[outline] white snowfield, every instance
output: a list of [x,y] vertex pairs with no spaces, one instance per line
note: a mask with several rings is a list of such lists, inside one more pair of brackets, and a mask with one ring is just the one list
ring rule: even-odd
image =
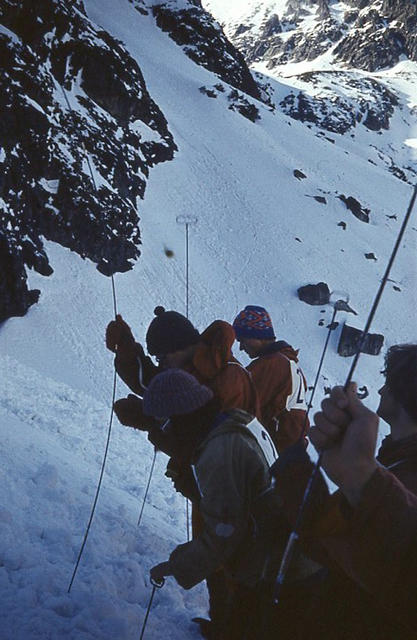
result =
[[[152,169],[144,201],[138,203],[144,250],[133,272],[115,275],[118,309],[142,342],[156,305],[185,312],[184,227],[175,223],[178,215],[196,214],[199,224],[190,230],[190,318],[201,331],[216,317],[230,321],[245,304],[261,304],[270,310],[278,337],[300,349],[300,361],[309,382],[313,381],[331,317],[332,307],[311,307],[299,301],[295,290],[304,284],[326,281],[331,289],[347,293],[357,316],[340,313],[319,383],[315,406],[319,405],[325,387],[344,382],[351,360],[336,355],[342,321],[363,328],[411,196],[412,187],[368,160],[376,134],[358,132],[355,139],[333,134],[334,143],[316,136],[314,130],[258,103],[261,119],[255,124],[229,109],[226,97],[211,99],[198,90],[220,82],[217,77],[193,63],[169,37],[157,28],[152,15],[142,15],[126,0],[84,0],[89,18],[121,40],[140,66],[151,95],[163,111],[179,149],[173,161]],[[0,396],[0,531],[1,640],[138,640],[150,595],[149,568],[165,559],[177,544],[186,541],[185,504],[164,475],[166,457],[160,452],[140,528],[136,524],[154,451],[144,434],[123,427],[114,419],[106,470],[89,538],[70,595],[67,590],[89,517],[105,448],[110,412],[114,356],[105,348],[104,331],[113,314],[111,283],[90,262],[57,245],[47,244],[54,275],[47,278],[30,272],[30,287],[43,289],[40,300],[24,318],[12,318],[0,327],[0,364],[3,372]],[[413,214],[371,330],[385,335],[384,349],[398,342],[415,341],[417,212]],[[156,594],[144,638],[199,638],[191,617],[206,614],[206,593],[203,584],[186,593],[170,577]],[[376,407],[384,354],[360,357],[355,379],[369,389],[368,406]],[[369,225],[356,219],[336,196],[341,193],[354,196],[371,211]],[[399,126],[397,145],[417,136]],[[116,397],[127,395],[127,388],[119,380]],[[300,182],[293,175],[294,168],[308,176]],[[312,198],[318,195],[326,196],[326,206]],[[373,252],[378,260],[367,260],[363,254]]]

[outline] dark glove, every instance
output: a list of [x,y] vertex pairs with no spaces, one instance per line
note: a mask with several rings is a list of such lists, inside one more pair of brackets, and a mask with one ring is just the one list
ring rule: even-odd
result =
[[114,353],[120,348],[124,349],[124,348],[135,345],[135,339],[128,324],[123,319],[121,315],[117,315],[115,320],[111,321],[108,325],[106,331],[106,347]]
[[114,410],[119,420],[123,425],[132,427],[139,430],[148,431],[151,427],[155,425],[155,419],[149,416],[144,415],[143,410],[143,403],[142,399],[130,393],[127,398],[117,400],[114,404]]
[[193,473],[191,467],[188,465],[182,464],[174,458],[170,458],[166,468],[165,475],[170,478],[176,491],[180,493],[190,500],[195,500],[200,498]]
[[157,585],[161,587],[164,583],[164,577],[172,575],[172,571],[171,566],[169,561],[167,561],[159,564],[150,569],[150,576],[152,580],[159,584]]

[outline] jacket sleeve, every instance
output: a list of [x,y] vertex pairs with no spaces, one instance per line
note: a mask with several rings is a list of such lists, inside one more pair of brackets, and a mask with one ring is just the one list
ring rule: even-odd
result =
[[142,396],[151,379],[158,373],[159,369],[152,361],[150,357],[145,355],[143,348],[139,343],[135,343],[132,349],[124,349],[116,353],[115,362],[115,367],[117,372],[121,378],[134,393]]
[[242,539],[247,532],[249,521],[250,487],[252,483],[248,478],[248,467],[250,463],[248,447],[238,434],[229,434],[212,439],[201,455],[195,469],[196,480],[201,496],[199,508],[204,522],[204,528],[201,534],[188,543],[180,545],[171,553],[170,562],[173,574],[179,584],[186,589],[191,588],[219,568],[232,557]]
[[[324,481],[320,479],[314,491],[302,533],[302,541],[306,552],[317,560],[329,567],[337,567],[368,592],[386,609],[391,610],[394,618],[410,626],[417,624],[417,496],[406,488],[392,473],[380,466],[374,473],[365,487],[359,505],[354,509],[348,505],[340,491],[330,496],[325,488]],[[292,446],[278,462],[275,476],[284,504],[284,511],[290,521],[294,522],[312,466],[306,460],[302,461],[300,450],[288,460],[288,452],[294,454]]]
[[406,488],[392,473],[383,468],[377,468],[365,487],[359,504],[353,513],[350,539],[352,550],[352,560],[345,569],[349,569],[368,591],[374,594],[383,606],[393,608],[405,622],[416,625],[417,618],[417,496]]

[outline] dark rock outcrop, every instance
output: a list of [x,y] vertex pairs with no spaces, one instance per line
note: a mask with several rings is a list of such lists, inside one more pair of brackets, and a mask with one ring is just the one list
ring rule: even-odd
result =
[[26,268],[33,268],[44,276],[53,272],[43,245],[43,238],[56,242],[95,262],[102,273],[109,274],[130,269],[139,255],[140,234],[136,209],[137,199],[143,197],[149,168],[159,162],[171,159],[176,148],[163,115],[148,93],[141,70],[119,42],[95,26],[87,17],[81,0],[49,0],[35,4],[30,0],[9,0],[3,4],[2,22],[5,28],[0,35],[0,55],[2,60],[0,142],[5,152],[1,155],[0,266],[7,275],[0,280],[0,322],[12,315],[22,315],[37,298],[40,292],[28,292],[26,281]]
[[[340,338],[337,351],[339,355],[346,357],[351,356],[356,354],[358,350],[362,336],[362,331],[346,324],[343,327]],[[367,334],[363,343],[361,350],[361,352],[371,355],[378,355],[382,348],[384,341],[384,336],[381,334]]]
[[311,284],[300,287],[297,291],[299,299],[311,305],[320,305],[327,304],[330,300],[330,291],[328,286],[325,282],[321,282],[314,285]]
[[261,101],[261,95],[258,87],[250,72],[244,57],[229,41],[225,36],[221,28],[211,15],[202,8],[200,0],[188,0],[189,8],[178,10],[176,3],[166,2],[153,6],[153,11],[157,24],[163,31],[168,32],[170,36],[175,42],[183,47],[185,52],[193,61],[218,75],[221,79],[237,89]]
[[228,94],[228,99],[230,103],[228,108],[231,110],[236,111],[254,123],[260,119],[259,109],[252,103],[243,95],[238,93],[238,91],[234,89]]
[[[390,119],[394,113],[394,109],[398,104],[398,98],[381,83],[371,78],[363,78],[342,72],[311,72],[300,75],[299,79],[314,86],[320,83],[321,89],[321,97],[313,97],[302,91],[288,94],[280,103],[281,110],[294,119],[315,124],[322,129],[336,133],[343,134],[354,128],[360,123],[367,128],[376,131],[389,128]],[[341,86],[345,92],[343,98],[339,95]],[[336,83],[339,88],[336,92]]]
[[294,177],[295,177],[299,180],[306,179],[307,177],[303,172],[297,169],[296,168],[293,172]]
[[408,0],[401,1],[395,0],[385,0],[370,7],[368,3],[364,4],[357,0],[351,0],[351,4],[359,9],[351,29],[336,47],[334,53],[337,60],[345,62],[354,67],[372,72],[387,67],[391,67],[398,63],[402,54],[412,60],[417,60],[417,6],[415,2]]
[[363,207],[359,201],[352,196],[347,197],[342,194],[338,197],[353,214],[355,217],[364,222],[369,223],[370,209]]

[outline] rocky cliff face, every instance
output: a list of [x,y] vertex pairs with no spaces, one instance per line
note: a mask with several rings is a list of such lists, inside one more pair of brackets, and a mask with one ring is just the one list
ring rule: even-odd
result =
[[398,99],[394,92],[372,78],[363,78],[357,75],[334,71],[326,72],[312,72],[300,74],[299,79],[303,83],[315,85],[320,85],[321,99],[313,98],[303,91],[292,92],[281,101],[280,106],[283,111],[295,119],[316,124],[321,128],[331,132],[343,134],[353,129],[360,123],[368,129],[374,131],[378,131],[389,128],[390,120],[398,103]]
[[4,10],[0,35],[0,54],[2,61],[1,119],[0,123],[1,165],[0,255],[1,259],[0,300],[0,321],[12,315],[22,315],[39,296],[39,291],[27,291],[26,268],[34,269],[45,276],[53,273],[43,243],[43,238],[54,241],[95,262],[99,270],[105,274],[128,270],[139,254],[140,234],[138,223],[137,203],[143,196],[149,169],[155,164],[172,158],[176,147],[164,116],[147,91],[140,69],[121,44],[92,24],[85,14],[81,0],[49,0],[35,4],[29,0],[8,0],[3,3]]
[[183,8],[179,8],[177,1],[173,0],[153,6],[153,11],[159,27],[170,35],[177,44],[183,46],[185,52],[193,61],[218,75],[219,78],[238,89],[257,99],[261,99],[260,91],[249,70],[243,55],[227,39],[218,23],[213,20],[212,16],[202,8],[200,0],[188,0]]
[[393,66],[404,56],[417,62],[417,4],[412,0],[370,0],[351,0],[341,3],[330,0],[287,0],[280,15],[275,12],[276,2],[272,1],[253,5],[253,9],[245,14],[244,19],[227,25],[226,31],[232,41],[244,54],[250,64],[261,60],[267,63],[269,69],[290,62],[313,60],[335,46],[333,54],[335,60],[355,68],[371,71]]
[[347,63],[351,66],[368,71],[374,71],[395,65],[404,55],[411,60],[417,61],[417,6],[414,0],[382,0],[382,2],[366,2],[362,0],[350,0],[351,10],[344,15],[344,27],[346,34],[340,39],[334,52],[336,60]]

